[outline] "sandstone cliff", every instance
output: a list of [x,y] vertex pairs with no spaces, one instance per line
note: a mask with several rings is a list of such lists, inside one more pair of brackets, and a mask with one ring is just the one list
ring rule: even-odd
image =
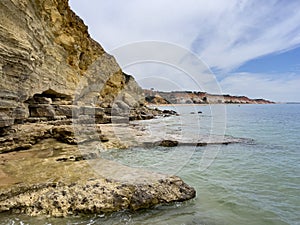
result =
[[[87,27],[80,18],[71,11],[66,0],[21,0],[1,0],[0,5],[0,18],[1,22],[0,29],[0,74],[1,78],[0,89],[0,128],[24,121],[29,117],[43,116],[48,117],[63,116],[62,110],[66,108],[60,105],[71,105],[76,95],[81,97],[77,99],[87,104],[92,104],[98,106],[110,107],[116,96],[124,100],[130,105],[139,104],[139,99],[134,103],[130,97],[128,101],[128,95],[118,96],[123,89],[130,84],[129,90],[134,90],[133,97],[140,97],[141,91],[133,78],[123,73],[113,57],[107,54],[99,44],[90,38]],[[40,111],[44,111],[43,115],[38,115]]]
[[[82,20],[71,11],[66,0],[0,0],[0,79],[0,212],[6,211],[26,213],[30,215],[47,214],[53,216],[64,216],[85,213],[109,212],[128,209],[135,210],[152,206],[156,204],[187,200],[195,196],[195,190],[187,185],[179,178],[132,169],[100,158],[99,146],[105,149],[111,147],[127,147],[117,141],[128,133],[128,121],[136,119],[150,119],[161,112],[145,108],[141,89],[132,77],[123,73],[113,57],[107,54],[99,44],[89,37],[88,31]],[[112,123],[117,126],[107,132],[112,141],[104,133],[106,123]],[[123,123],[123,132],[116,134],[119,129],[118,123]]]

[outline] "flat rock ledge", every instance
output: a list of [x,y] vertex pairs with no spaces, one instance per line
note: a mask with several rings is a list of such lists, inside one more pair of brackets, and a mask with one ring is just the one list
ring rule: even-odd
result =
[[73,183],[68,184],[64,183],[49,183],[33,185],[23,185],[16,186],[8,191],[2,191],[0,194],[0,212],[9,211],[16,213],[25,213],[32,216],[43,215],[48,215],[54,217],[62,217],[90,213],[106,213],[123,210],[136,210],[144,208],[148,208],[158,204],[169,203],[176,201],[184,201],[195,197],[195,190],[187,185],[179,177],[173,176],[165,179],[161,179],[149,184],[139,184],[121,183],[106,179],[94,179],[83,182]]
[[98,151],[87,143],[86,149],[79,149],[77,145],[61,142],[54,138],[46,138],[33,145],[30,149],[10,152],[0,154],[0,212],[24,213],[32,216],[45,215],[55,217],[77,216],[82,214],[107,213],[126,210],[137,210],[151,207],[162,204],[185,201],[194,198],[196,194],[195,190],[182,181],[179,177],[162,174],[144,170],[140,168],[132,168],[119,163],[101,158]]

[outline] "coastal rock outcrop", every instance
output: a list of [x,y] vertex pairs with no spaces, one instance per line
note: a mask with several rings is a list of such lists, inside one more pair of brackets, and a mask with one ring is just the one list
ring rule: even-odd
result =
[[[128,124],[129,120],[150,119],[162,113],[158,110],[150,109],[144,106],[144,97],[141,89],[132,76],[123,73],[113,56],[106,53],[101,46],[89,36],[87,27],[83,22],[70,8],[67,0],[0,0],[0,74],[1,78],[0,93],[0,212],[8,211],[33,215],[65,216],[86,213],[110,212],[127,209],[134,210],[150,207],[157,204],[188,200],[195,197],[195,190],[177,177],[144,172],[101,159],[95,146],[102,145],[115,148],[124,146],[110,143],[110,136],[103,133],[99,124]],[[127,177],[123,174],[127,170]]]

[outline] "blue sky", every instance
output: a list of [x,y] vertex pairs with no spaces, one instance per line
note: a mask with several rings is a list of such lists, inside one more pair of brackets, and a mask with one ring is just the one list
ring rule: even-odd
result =
[[[266,0],[262,1],[256,0],[215,0],[211,1],[201,0],[154,0],[150,1],[140,0],[113,0],[109,1],[99,0],[82,1],[78,0],[70,0],[71,7],[85,22],[89,27],[89,32],[109,53],[113,53],[116,48],[132,43],[152,40],[171,43],[187,49],[198,56],[214,73],[223,93],[238,95],[244,95],[254,98],[264,98],[276,101],[300,101],[300,2],[296,0]],[[156,73],[151,77],[168,80],[172,83],[177,80],[174,71],[157,66],[139,65],[126,68],[124,70],[134,75],[139,82],[145,87],[150,87],[142,80]],[[183,88],[194,89],[189,79],[179,79]],[[156,83],[152,79],[151,84],[153,88],[162,89],[161,82]]]
[[247,62],[236,69],[235,68],[235,72],[240,72],[247,71],[253,73],[267,73],[272,74],[273,72],[275,76],[277,75],[279,76],[282,72],[283,74],[288,73],[299,73],[300,71],[300,47],[296,47],[296,48],[282,52],[275,53],[266,55],[261,57],[255,58]]

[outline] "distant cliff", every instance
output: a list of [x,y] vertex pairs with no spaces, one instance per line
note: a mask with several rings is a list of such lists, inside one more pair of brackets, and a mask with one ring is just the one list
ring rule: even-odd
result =
[[268,100],[260,99],[251,99],[247,97],[243,96],[219,95],[215,95],[204,92],[180,91],[166,92],[150,90],[144,90],[145,99],[147,103],[154,104],[273,104],[274,102]]

